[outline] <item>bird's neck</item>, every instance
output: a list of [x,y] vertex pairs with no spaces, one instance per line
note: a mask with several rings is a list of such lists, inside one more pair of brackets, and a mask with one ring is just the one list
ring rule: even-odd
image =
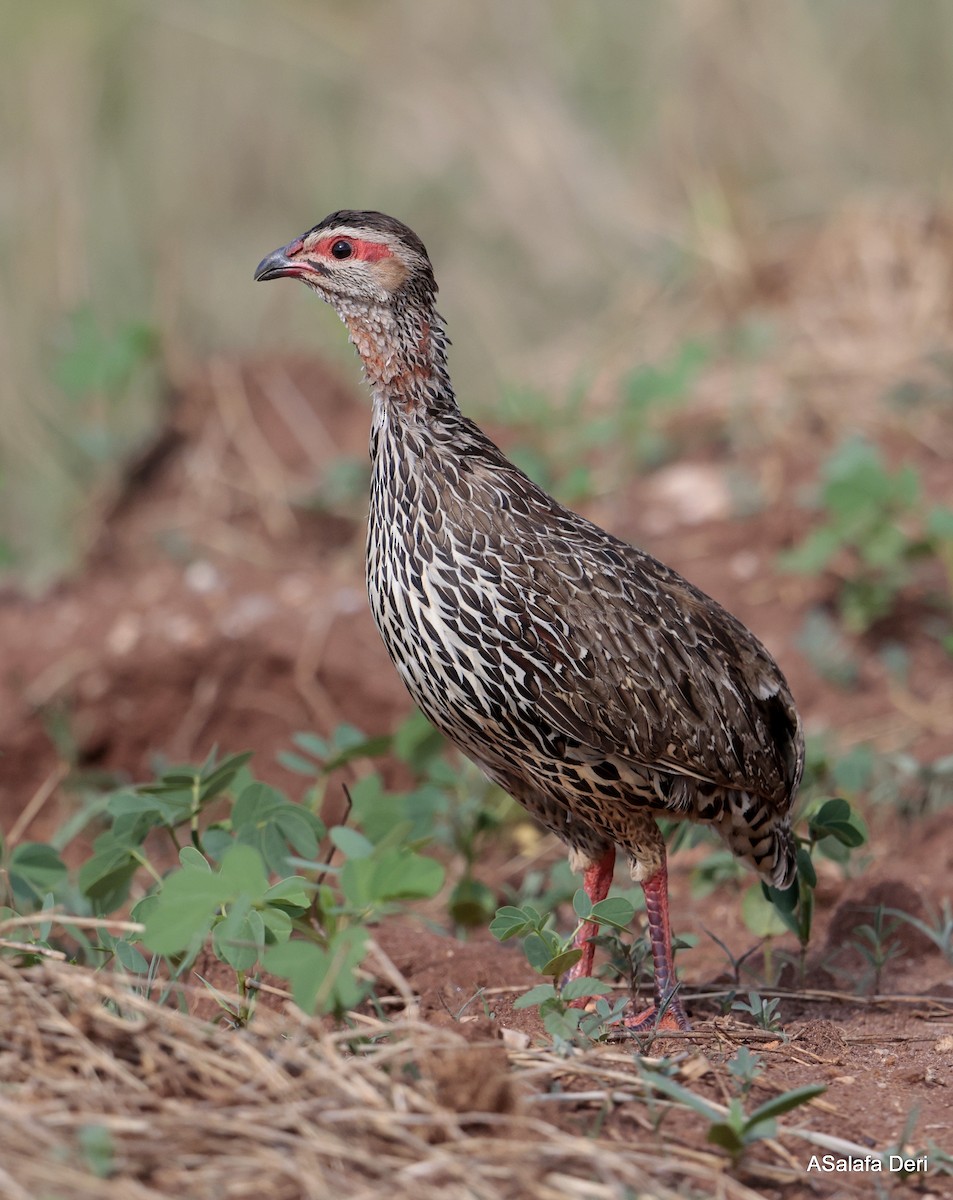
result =
[[423,423],[457,407],[447,366],[446,349],[448,344],[442,319],[434,308],[382,306],[340,313],[361,360],[374,399],[375,423],[389,417]]

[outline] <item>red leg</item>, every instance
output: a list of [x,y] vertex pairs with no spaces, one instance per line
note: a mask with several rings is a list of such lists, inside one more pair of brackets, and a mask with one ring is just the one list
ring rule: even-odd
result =
[[[583,887],[593,905],[605,899],[611,887],[615,862],[615,847],[610,847],[601,858],[586,868],[583,877]],[[600,927],[595,922],[585,921],[574,938],[573,947],[583,949],[582,957],[567,973],[565,981],[579,977],[591,975],[595,948],[592,940],[599,932]],[[590,1000],[583,998],[572,1002],[575,1007],[584,1007]]]
[[657,1011],[665,1005],[665,1010],[659,1024],[660,1029],[689,1030],[690,1026],[678,995],[674,991],[677,982],[674,968],[668,900],[667,864],[664,856],[657,872],[642,883],[646,904],[646,913],[654,967],[655,1004],[644,1012],[625,1019],[624,1025],[630,1032],[650,1031],[655,1024]]

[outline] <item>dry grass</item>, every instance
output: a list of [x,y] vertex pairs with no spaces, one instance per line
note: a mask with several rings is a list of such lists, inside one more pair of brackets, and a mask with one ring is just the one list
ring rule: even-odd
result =
[[[469,1045],[455,1034],[408,1021],[386,1025],[364,1019],[362,1033],[368,1040],[355,1052],[353,1033],[332,1033],[291,1006],[282,1014],[260,1009],[252,1028],[226,1032],[129,992],[115,976],[51,962],[21,973],[0,960],[0,1006],[8,1018],[0,1042],[0,1194],[10,1199],[68,1195],[72,1200],[144,1200],[172,1195],[219,1198],[388,1197],[398,1200],[622,1199],[628,1197],[714,1196],[742,1200],[758,1195],[726,1171],[724,1156],[660,1139],[639,1104],[634,1120],[643,1133],[625,1141],[579,1136],[544,1118],[559,1109],[588,1104],[597,1122],[600,1107],[632,1101],[641,1092],[631,1053],[606,1047],[567,1060],[541,1050],[504,1051],[501,1044]],[[761,1162],[760,1178],[784,1178],[793,1160],[777,1143],[769,1143],[776,1166]]]

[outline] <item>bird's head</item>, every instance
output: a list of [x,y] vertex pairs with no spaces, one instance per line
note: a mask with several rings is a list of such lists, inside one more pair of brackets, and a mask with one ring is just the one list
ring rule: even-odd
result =
[[331,214],[308,232],[265,257],[256,268],[255,279],[261,281],[287,277],[299,279],[317,292],[343,315],[352,315],[359,308],[397,307],[403,301],[411,301],[423,307],[431,307],[436,290],[431,264],[424,245],[414,232],[395,219],[379,212],[342,210]]

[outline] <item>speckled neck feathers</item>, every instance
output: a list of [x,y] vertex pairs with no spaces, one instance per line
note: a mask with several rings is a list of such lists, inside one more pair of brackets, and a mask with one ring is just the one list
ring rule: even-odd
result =
[[422,305],[418,296],[398,297],[389,305],[361,306],[338,303],[335,307],[348,329],[351,341],[359,354],[373,398],[375,428],[391,412],[396,418],[425,422],[435,415],[457,407],[446,359],[448,342],[443,321],[432,304]]

